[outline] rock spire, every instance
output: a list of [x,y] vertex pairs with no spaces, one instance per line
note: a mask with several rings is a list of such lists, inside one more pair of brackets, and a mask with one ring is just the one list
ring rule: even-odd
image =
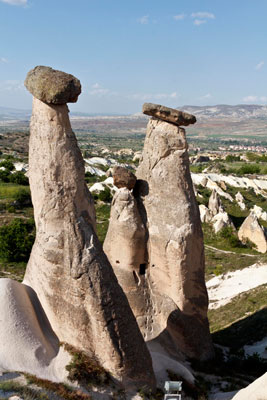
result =
[[[109,232],[105,241],[104,248],[111,262],[119,281],[127,295],[142,332],[147,341],[159,341],[162,346],[173,354],[179,356],[183,353],[187,356],[203,360],[214,356],[207,316],[208,300],[204,277],[204,249],[199,210],[195,197],[190,172],[185,131],[172,121],[163,121],[160,115],[163,106],[149,104],[144,106],[145,111],[149,109],[154,118],[149,120],[142,158],[137,173],[138,180],[134,189],[134,196],[127,192],[129,200],[122,202],[119,193],[113,200]],[[137,233],[139,228],[141,244],[135,247],[131,237],[132,230]],[[124,249],[130,249],[137,254],[141,248],[140,258],[132,256],[127,259],[123,257]],[[125,238],[121,245],[121,251],[114,254],[113,248],[119,248],[120,237],[109,233],[115,230]],[[179,111],[170,108],[169,115],[179,115]],[[127,227],[125,221],[125,214],[129,222]],[[135,219],[129,216],[135,214]]]
[[[29,157],[29,176],[36,227],[36,238],[26,272],[24,282],[35,290],[53,328],[60,340],[86,352],[93,357],[117,379],[128,387],[154,386],[154,377],[150,356],[126,297],[119,284],[95,232],[95,213],[93,201],[84,180],[84,166],[82,156],[70,124],[67,105],[55,103],[58,99],[57,90],[57,75],[64,80],[68,80],[68,74],[52,70],[51,73],[55,78],[52,85],[55,95],[51,95],[51,84],[40,76],[41,82],[36,78],[30,89],[34,94],[39,93],[39,86],[42,86],[42,102],[34,96],[30,132]],[[73,95],[64,97],[65,101],[73,101]],[[32,70],[26,80],[26,84],[28,88]],[[79,81],[74,77],[73,82]]]

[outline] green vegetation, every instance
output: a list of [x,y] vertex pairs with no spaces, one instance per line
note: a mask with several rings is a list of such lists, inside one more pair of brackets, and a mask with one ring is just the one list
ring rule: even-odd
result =
[[111,206],[108,204],[100,204],[96,203],[95,205],[96,209],[97,229],[97,234],[99,239],[101,243],[103,243],[107,232],[109,223],[110,211]]
[[0,227],[0,257],[2,260],[10,262],[27,261],[31,251],[32,246],[34,242],[35,233],[34,232],[34,220],[24,220],[17,218],[15,218],[7,225]]
[[207,163],[203,164],[205,163],[201,164],[193,165],[191,163],[190,167],[190,171],[194,173],[200,173],[207,167]]
[[30,189],[29,187],[25,187],[21,185],[14,183],[6,183],[0,182],[0,201],[3,200],[15,200],[18,192],[19,192],[22,190],[26,191],[29,193],[30,193]]
[[[16,382],[12,381],[3,381],[5,382],[0,382],[0,390],[2,391],[10,397],[12,395],[17,395],[21,397],[25,400],[49,400],[50,398],[48,394],[40,391],[41,390],[31,388],[28,386],[24,386]],[[6,396],[5,394],[5,398],[7,398]]]
[[112,201],[112,197],[111,190],[107,187],[105,187],[105,190],[100,192],[98,195],[98,199],[104,202],[106,202],[110,203]]
[[209,311],[209,318],[211,331],[215,342],[230,347],[234,349],[238,349],[246,344],[251,344],[264,338],[267,334],[267,309],[266,305],[267,289],[267,284],[258,287],[247,292],[242,293],[237,296],[229,303],[223,306],[218,309]]
[[246,158],[251,162],[267,162],[267,156],[266,154],[262,155],[257,153],[247,152],[246,154]]
[[22,282],[24,275],[26,267],[26,262],[9,262],[1,260],[0,261],[0,278],[8,278],[16,280],[20,282]]
[[206,245],[213,246],[219,249],[226,251],[231,251],[237,253],[245,254],[258,255],[259,253],[255,250],[252,249],[250,243],[246,245],[243,244],[238,240],[237,233],[230,227],[223,228],[221,231],[215,234],[213,229],[211,225],[204,223],[202,227],[204,234],[204,240]]
[[[246,315],[251,315],[262,308],[266,307],[267,289],[267,284],[258,287],[247,292],[242,293],[237,296],[229,303],[215,310],[210,310],[209,313],[210,328],[212,333],[219,331],[224,328],[229,326],[235,322],[241,319]],[[263,338],[262,333],[267,334],[267,318],[265,323],[260,330],[256,332],[250,332],[250,336],[253,333],[252,338],[252,342],[259,340]],[[243,339],[239,337],[240,333],[238,331],[238,337],[235,338],[231,346],[235,343],[235,347],[243,343]],[[247,342],[247,335],[245,332],[244,339],[246,345]],[[255,339],[255,334],[257,335],[257,339]]]
[[77,381],[81,384],[88,386],[95,385],[107,385],[111,381],[111,377],[103,367],[99,365],[96,359],[91,358],[83,352],[76,349],[68,344],[63,344],[65,349],[71,354],[72,358],[71,362],[66,368],[69,373],[68,379],[73,382]]
[[245,254],[235,253],[233,252],[229,253],[225,253],[215,248],[213,249],[206,246],[205,249],[206,271],[206,281],[215,275],[219,275],[224,274],[230,271],[239,270],[247,267],[257,262],[263,261],[267,261],[267,256],[258,254],[252,257],[249,257]]
[[[41,379],[31,375],[25,374],[29,385],[33,385],[38,387],[42,389],[39,394],[38,391],[39,396],[44,395],[46,397],[36,397],[36,400],[44,400],[53,398],[56,394],[60,399],[73,400],[91,400],[92,398],[91,396],[81,391],[70,387],[64,384],[60,383],[55,383],[47,380]],[[24,400],[26,399],[23,397]]]

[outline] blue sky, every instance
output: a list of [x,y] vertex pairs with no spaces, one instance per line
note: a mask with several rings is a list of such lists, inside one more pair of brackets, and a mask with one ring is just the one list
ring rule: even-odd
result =
[[0,106],[20,108],[31,108],[31,96],[22,85],[28,71],[37,65],[47,65],[73,74],[81,80],[83,91],[76,105],[70,105],[71,110],[92,113],[133,113],[141,111],[142,102],[153,102],[175,107],[187,104],[194,105],[232,104],[248,103],[267,104],[267,0],[262,0],[157,0],[0,0]]

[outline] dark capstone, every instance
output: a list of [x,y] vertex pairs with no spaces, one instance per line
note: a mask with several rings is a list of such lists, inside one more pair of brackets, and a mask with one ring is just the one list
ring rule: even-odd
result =
[[38,99],[48,104],[62,105],[70,102],[72,103],[77,101],[78,97],[81,92],[81,85],[79,80],[75,77],[73,75],[44,66],[38,66],[28,72],[25,82],[24,81],[25,86],[32,95]]
[[123,167],[117,166],[113,168],[112,177],[113,175],[114,184],[116,187],[121,188],[125,187],[129,189],[130,190],[134,188],[137,179],[135,175],[125,167]]
[[183,112],[176,109],[171,108],[156,104],[150,103],[144,103],[143,108],[143,113],[154,117],[162,120],[168,122],[172,123],[178,126],[187,126],[196,122],[196,118],[195,116],[188,113]]

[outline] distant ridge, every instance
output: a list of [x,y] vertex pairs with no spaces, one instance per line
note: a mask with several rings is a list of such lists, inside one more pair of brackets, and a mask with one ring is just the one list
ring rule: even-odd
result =
[[197,116],[199,120],[200,119],[209,119],[213,118],[224,119],[228,118],[240,120],[250,118],[267,118],[267,105],[251,105],[247,104],[233,105],[227,105],[221,104],[223,105],[207,106],[193,106],[187,105],[180,107],[176,107],[182,111],[186,111]]
[[[195,115],[199,120],[206,119],[230,119],[241,120],[249,118],[254,118],[267,119],[267,105],[242,104],[236,105],[230,105],[220,104],[222,105],[206,106],[198,106],[190,105],[178,106],[177,109],[188,112]],[[147,117],[140,112],[126,115],[111,113],[96,113],[70,112],[70,119],[102,118],[106,119],[110,118],[114,119],[119,118],[124,118],[128,119],[137,118],[142,118],[147,119]],[[31,114],[31,110],[26,110],[13,108],[3,107],[0,106],[0,121],[24,120],[29,121]]]

